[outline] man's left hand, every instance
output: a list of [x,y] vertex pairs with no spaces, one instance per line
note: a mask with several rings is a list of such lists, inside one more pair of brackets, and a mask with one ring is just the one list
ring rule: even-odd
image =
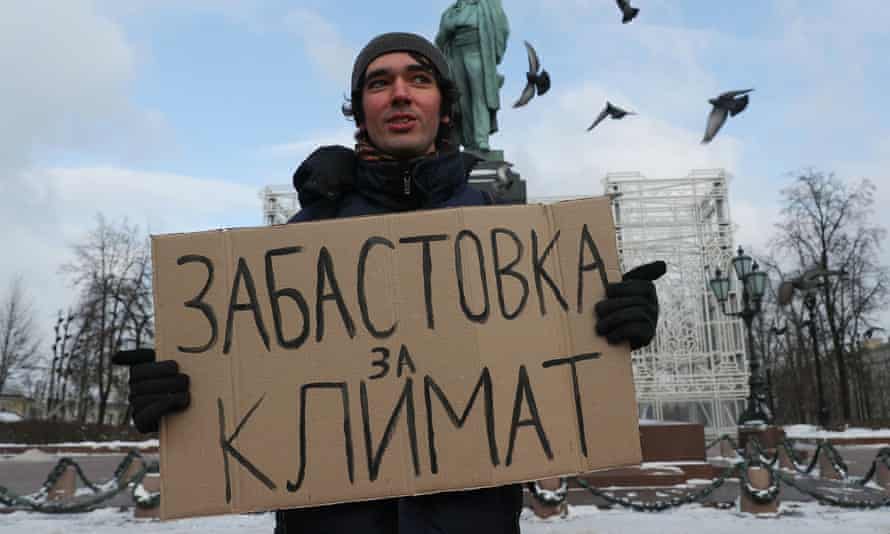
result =
[[615,344],[629,340],[631,350],[636,350],[649,344],[655,335],[659,312],[658,300],[654,282],[666,272],[666,264],[662,261],[656,261],[635,268],[624,274],[621,282],[608,284],[606,288],[606,298],[596,304],[595,311],[597,317],[596,334],[605,337],[610,344]]

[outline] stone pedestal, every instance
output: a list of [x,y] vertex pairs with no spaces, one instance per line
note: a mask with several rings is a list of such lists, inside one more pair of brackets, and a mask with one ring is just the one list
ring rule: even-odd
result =
[[54,501],[62,500],[71,498],[75,495],[76,487],[76,472],[74,466],[68,466],[60,477],[56,481],[54,485],[49,489],[48,494],[49,500]]
[[[542,518],[548,518],[556,515],[565,516],[568,510],[568,498],[559,504],[555,505],[549,505],[541,502],[532,495],[529,501],[532,509],[536,516]],[[554,491],[560,488],[561,484],[560,478],[543,479],[537,483],[543,489]]]
[[[762,514],[775,514],[778,510],[779,501],[778,497],[767,503],[758,503],[751,499],[740,484],[740,510],[745,513]],[[769,472],[766,468],[758,467],[752,467],[748,469],[748,476],[752,486],[757,489],[767,489],[769,486]]]
[[[147,473],[142,480],[142,485],[146,492],[155,493],[160,491],[160,473]],[[152,508],[144,508],[136,506],[134,510],[134,518],[147,519],[159,518],[160,506]]]
[[514,204],[525,204],[527,200],[526,183],[512,167],[511,163],[503,161],[503,155],[501,151],[493,151],[485,154],[486,159],[477,163],[470,174],[469,183],[474,188],[490,193],[501,203]]
[[706,461],[704,425],[695,423],[663,421],[642,421],[639,426],[642,457],[643,462],[702,462]]

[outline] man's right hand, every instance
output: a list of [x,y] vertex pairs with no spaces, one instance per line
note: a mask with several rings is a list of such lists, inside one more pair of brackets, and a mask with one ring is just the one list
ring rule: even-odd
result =
[[130,367],[129,385],[130,389],[129,400],[136,428],[143,433],[157,432],[161,416],[184,410],[190,404],[189,383],[189,376],[179,372],[178,364],[171,360],[157,362],[154,349],[145,348],[132,350],[120,351],[112,357],[112,363],[119,365],[126,365]]

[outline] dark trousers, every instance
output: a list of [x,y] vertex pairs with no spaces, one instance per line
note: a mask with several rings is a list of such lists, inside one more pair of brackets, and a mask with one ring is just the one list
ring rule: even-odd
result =
[[522,506],[522,490],[519,484],[495,488],[343,504],[301,509],[276,511],[276,534],[473,534],[519,534],[519,516]]

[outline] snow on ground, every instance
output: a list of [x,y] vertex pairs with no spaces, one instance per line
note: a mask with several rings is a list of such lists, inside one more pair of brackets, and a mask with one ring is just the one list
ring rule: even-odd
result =
[[[890,534],[890,509],[870,511],[852,511],[811,503],[784,503],[778,517],[758,517],[729,510],[721,510],[693,505],[662,513],[645,513],[622,510],[601,511],[594,507],[573,507],[567,518],[538,519],[529,510],[523,511],[522,534],[622,534],[626,533],[693,534],[712,532],[723,534],[750,534],[767,530],[787,534]],[[130,511],[120,512],[115,509],[102,509],[88,514],[64,515],[51,515],[21,512],[0,516],[0,534],[119,534],[186,534],[219,533],[272,534],[274,520],[271,514],[262,514],[191,519],[166,522],[133,519]]]
[[6,411],[0,411],[0,422],[17,422],[22,421],[22,417],[15,413]]
[[842,431],[831,431],[823,430],[819,427],[814,425],[786,425],[784,429],[787,437],[793,439],[800,439],[861,438],[886,438],[890,439],[890,429],[848,428]]

